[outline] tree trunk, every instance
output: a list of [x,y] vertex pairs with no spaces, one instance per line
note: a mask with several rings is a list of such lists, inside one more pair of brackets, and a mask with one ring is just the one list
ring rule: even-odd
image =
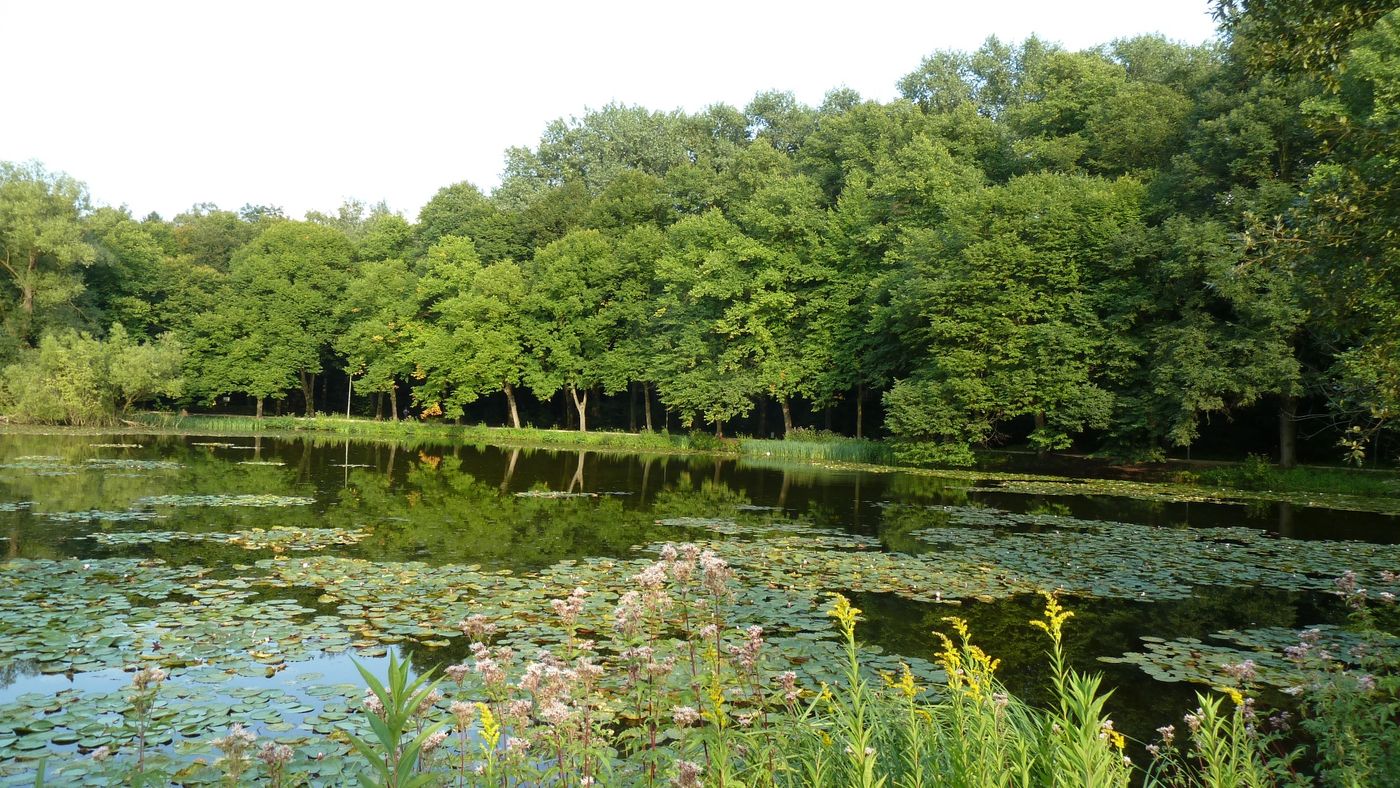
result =
[[717,438],[721,439],[724,437],[723,432],[723,419],[717,419],[715,423],[716,433],[715,433]]
[[391,420],[397,422],[400,417],[399,409],[397,403],[397,385],[396,381],[391,381],[389,392],[390,400],[390,416]]
[[[1034,422],[1036,431],[1044,430],[1046,421],[1045,414],[1043,411],[1037,411],[1034,415]],[[1047,451],[1043,446],[1037,449],[1037,455],[1042,458],[1046,456]]]
[[1296,450],[1296,439],[1297,425],[1296,421],[1297,401],[1296,396],[1288,395],[1283,398],[1279,412],[1279,466],[1288,470],[1297,466]]
[[583,432],[587,432],[587,415],[586,411],[589,397],[589,392],[585,389],[581,398],[579,397],[577,389],[572,386],[568,386],[567,391],[577,410],[578,426],[578,431]]
[[637,433],[637,386],[634,382],[629,381],[628,385],[629,403],[629,432]]
[[757,429],[758,437],[767,439],[768,435],[767,420],[768,405],[767,396],[760,394],[757,399],[758,420]]
[[645,425],[648,432],[653,432],[652,404],[650,388],[650,384],[644,381],[642,385],[644,408]]
[[303,371],[299,371],[300,382],[305,404],[305,416],[309,418],[315,416],[314,403],[314,397],[315,375]]
[[784,437],[788,438],[794,429],[791,411],[791,407],[789,398],[785,396],[780,399],[784,424]]
[[376,391],[373,395],[373,403],[374,417],[376,421],[383,419],[383,398],[382,393]]
[[863,384],[857,386],[856,403],[856,414],[855,437],[859,439],[863,438],[863,406],[865,395],[865,389]]
[[507,399],[510,421],[512,427],[519,429],[521,425],[516,401],[513,386],[509,381],[503,383],[503,390]]
[[264,397],[260,396],[256,398],[256,418],[260,419],[263,418],[264,412]]

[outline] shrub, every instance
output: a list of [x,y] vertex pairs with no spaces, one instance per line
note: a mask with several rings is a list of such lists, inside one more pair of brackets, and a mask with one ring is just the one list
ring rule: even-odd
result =
[[181,393],[181,347],[171,334],[146,343],[136,342],[118,323],[105,341],[80,331],[44,335],[37,348],[24,353],[19,361],[6,367],[0,375],[0,405],[8,417],[21,422],[89,426],[109,424],[135,404],[158,397],[175,397]]

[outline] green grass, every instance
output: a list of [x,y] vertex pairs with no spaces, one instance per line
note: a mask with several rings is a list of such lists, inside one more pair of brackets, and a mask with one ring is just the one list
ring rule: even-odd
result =
[[1180,481],[1193,484],[1257,491],[1283,491],[1346,494],[1360,496],[1400,496],[1400,474],[1387,471],[1375,471],[1345,468],[1301,467],[1282,469],[1273,465],[1265,458],[1253,456],[1241,463],[1222,466],[1184,474]]
[[688,436],[666,433],[586,432],[524,428],[489,427],[482,425],[454,425],[408,421],[385,421],[324,415],[313,418],[285,416],[267,416],[260,419],[247,416],[200,415],[180,416],[168,413],[140,413],[129,420],[141,426],[162,430],[212,435],[283,434],[336,435],[360,438],[414,442],[436,441],[455,443],[573,449],[674,453],[693,452]]
[[785,439],[780,440],[745,438],[739,441],[740,453],[747,456],[815,462],[836,462],[877,465],[895,465],[895,459],[889,446],[875,440],[847,438],[836,436],[820,435],[813,438]]

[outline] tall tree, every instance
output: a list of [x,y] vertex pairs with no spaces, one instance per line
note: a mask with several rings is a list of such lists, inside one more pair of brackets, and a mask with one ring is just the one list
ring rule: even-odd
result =
[[0,161],[0,267],[14,303],[14,311],[7,310],[6,322],[10,324],[10,334],[24,344],[32,344],[43,326],[43,312],[71,303],[85,288],[80,270],[95,259],[94,249],[85,240],[81,221],[88,208],[88,198],[83,185],[65,174],[47,172],[39,163],[17,164]]
[[612,392],[624,388],[628,381],[607,358],[619,340],[622,321],[614,297],[620,277],[620,268],[610,241],[597,230],[576,230],[537,251],[530,267],[530,322],[527,341],[537,361],[528,382],[537,395],[546,399],[563,390],[576,410],[580,432],[587,429],[587,404],[591,391]]
[[1035,419],[1029,442],[1041,450],[1066,448],[1074,435],[1087,427],[1105,427],[1111,414],[1112,398],[1099,376],[1104,331],[1090,295],[1094,281],[1107,280],[1124,267],[1118,237],[1138,223],[1141,188],[1132,181],[1109,182],[1079,177],[1039,175],[1022,177],[972,195],[954,208],[949,227],[941,232],[907,233],[902,255],[910,261],[914,278],[901,300],[913,316],[914,336],[924,354],[912,375],[896,384],[886,396],[890,430],[903,441],[929,441],[929,445],[905,446],[910,456],[952,462],[970,462],[969,446],[995,441],[1000,423],[1024,415]]
[[210,396],[238,390],[256,398],[260,416],[264,399],[299,385],[308,416],[314,416],[314,382],[322,367],[324,355],[339,328],[338,309],[349,275],[353,249],[348,239],[337,230],[311,223],[284,221],[273,224],[235,254],[218,311],[200,317],[192,328],[192,352],[196,357],[203,391]]

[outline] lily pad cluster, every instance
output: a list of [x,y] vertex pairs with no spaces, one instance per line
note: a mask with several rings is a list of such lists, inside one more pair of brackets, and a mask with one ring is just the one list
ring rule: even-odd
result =
[[140,507],[168,506],[181,507],[279,507],[309,505],[315,503],[315,499],[303,496],[287,496],[256,494],[230,495],[225,494],[207,495],[174,495],[145,496],[134,502],[133,508]]
[[93,510],[66,512],[49,512],[42,514],[46,519],[58,522],[75,523],[102,522],[106,523],[127,522],[145,522],[162,519],[165,515],[149,510]]
[[[1252,528],[1171,528],[1107,521],[1084,520],[1058,515],[1015,514],[986,507],[934,507],[947,518],[949,525],[916,531],[912,535],[931,544],[954,548],[920,557],[968,576],[982,569],[984,578],[1012,589],[1060,589],[1082,596],[1137,599],[1180,599],[1190,596],[1195,586],[1255,586],[1299,590],[1332,590],[1334,579],[1351,570],[1377,591],[1399,591],[1395,582],[1382,579],[1400,563],[1400,545],[1281,538]],[[984,536],[979,540],[968,529],[974,528]]]
[[369,531],[332,528],[307,528],[275,527],[270,529],[254,528],[231,533],[170,531],[101,532],[88,535],[97,543],[109,546],[123,546],[168,543],[180,541],[193,542],[207,542],[227,544],[251,550],[306,551],[320,550],[333,545],[354,545],[369,536]]
[[[1294,687],[1306,681],[1310,668],[1307,662],[1290,657],[1288,650],[1300,645],[1300,631],[1281,626],[1243,630],[1225,630],[1211,634],[1208,642],[1195,638],[1180,638],[1169,640],[1152,636],[1143,636],[1144,651],[1127,653],[1117,657],[1099,657],[1101,662],[1136,665],[1157,681],[1172,682],[1183,681],[1221,686],[1233,684],[1236,680],[1228,668],[1250,661],[1252,669],[1252,683],[1280,688]],[[1354,633],[1339,627],[1323,625],[1309,629],[1307,652],[1344,664],[1352,659],[1358,648],[1400,648],[1400,637],[1392,638],[1388,644],[1364,640]]]

